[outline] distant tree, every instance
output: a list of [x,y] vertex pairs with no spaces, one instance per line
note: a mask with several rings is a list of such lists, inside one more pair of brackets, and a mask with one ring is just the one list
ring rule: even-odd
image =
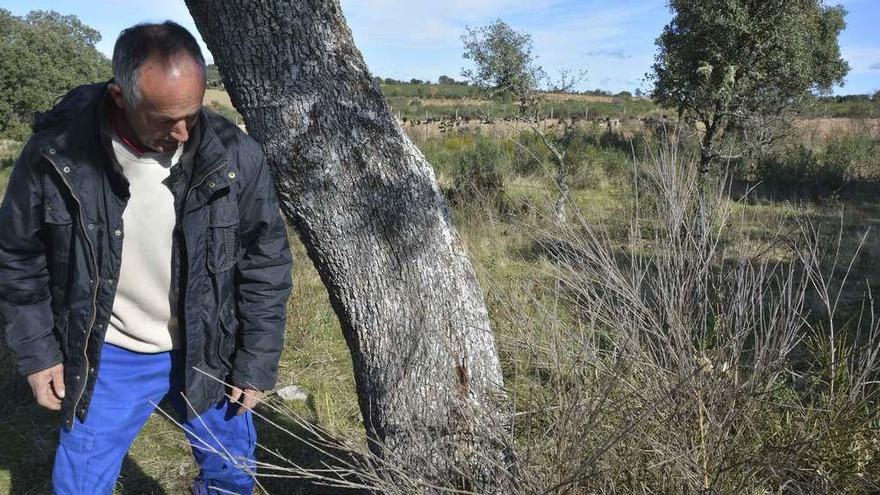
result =
[[449,77],[445,75],[441,75],[438,79],[438,84],[443,85],[454,85],[459,83],[453,78]]
[[416,78],[412,78],[409,82],[410,84],[419,85],[423,84],[424,82],[421,80]]
[[633,93],[635,97],[640,98],[645,94],[641,88],[636,88]]
[[631,99],[633,95],[628,91],[622,91],[614,95],[618,98],[625,99]]
[[467,27],[461,38],[464,44],[464,58],[473,61],[473,67],[462,70],[462,75],[474,85],[484,89],[490,97],[497,97],[519,101],[524,105],[529,103],[526,99],[535,96],[536,92],[545,76],[543,70],[535,63],[537,58],[532,52],[533,48],[531,37],[528,33],[516,31],[500,19],[496,19],[493,23],[487,26],[476,28]]
[[207,83],[208,87],[213,88],[223,88],[224,86],[222,78],[218,68],[215,64],[211,64],[207,66]]
[[874,92],[871,98],[873,102],[878,103],[880,103],[880,90],[879,90],[875,92]]
[[[553,180],[559,192],[554,207],[554,221],[558,224],[565,222],[570,190],[570,178],[574,170],[567,151],[575,136],[576,131],[573,126],[561,125],[561,132],[553,131],[547,132],[542,124],[541,103],[545,100],[546,92],[541,90],[542,85],[553,92],[567,93],[585,77],[585,71],[574,73],[562,69],[558,81],[551,81],[540,67],[535,64],[537,56],[532,53],[532,42],[529,34],[515,30],[498,18],[490,25],[478,28],[467,28],[462,38],[464,45],[464,58],[473,60],[474,68],[463,70],[462,74],[489,97],[499,97],[517,101],[519,109],[512,124],[522,130],[528,130],[538,137],[550,154],[555,170]],[[520,147],[529,152],[528,148],[517,142]]]
[[790,121],[802,102],[814,92],[827,92],[842,81],[848,70],[848,65],[840,56],[838,36],[845,25],[843,7],[826,7],[821,0],[766,1],[762,0],[668,0],[674,16],[656,42],[659,48],[651,75],[654,81],[653,96],[659,103],[677,108],[682,119],[700,124],[701,142],[700,171],[707,174],[711,162],[719,156],[724,136],[744,135],[743,143],[750,147],[769,144]]
[[77,85],[109,78],[112,73],[110,61],[94,47],[102,39],[98,31],[81,23],[76,16],[65,16],[52,11],[33,11],[23,17],[13,16],[9,11],[0,9],[0,136],[10,139],[23,140],[30,132],[29,126],[35,112],[48,109],[58,97]]

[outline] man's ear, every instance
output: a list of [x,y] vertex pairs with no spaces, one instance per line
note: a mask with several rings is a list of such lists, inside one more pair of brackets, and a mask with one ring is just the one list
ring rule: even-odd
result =
[[110,95],[113,99],[117,107],[124,109],[126,108],[126,104],[124,96],[121,88],[115,83],[108,83],[108,91]]

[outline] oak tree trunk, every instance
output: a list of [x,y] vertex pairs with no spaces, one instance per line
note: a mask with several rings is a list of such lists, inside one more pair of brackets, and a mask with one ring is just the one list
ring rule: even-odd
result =
[[186,0],[187,5],[222,74],[233,103],[244,118],[249,133],[262,143],[274,175],[283,212],[302,240],[327,289],[352,356],[359,402],[372,451],[386,459],[392,459],[429,483],[484,489],[496,482],[491,460],[505,459],[504,449],[496,444],[505,420],[500,399],[502,376],[485,304],[472,266],[450,220],[447,204],[439,189],[432,168],[397,123],[354,43],[337,0]]

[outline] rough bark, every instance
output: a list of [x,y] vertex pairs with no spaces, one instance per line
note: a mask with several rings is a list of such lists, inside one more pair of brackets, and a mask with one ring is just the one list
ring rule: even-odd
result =
[[[412,463],[411,469],[437,471],[414,473],[432,482],[462,468],[454,463],[474,464],[474,456],[501,460],[503,449],[492,440],[505,420],[496,404],[503,381],[485,304],[472,266],[450,220],[447,204],[439,189],[432,168],[398,125],[354,44],[337,0],[284,1],[280,0],[187,0],[187,4],[224,77],[226,87],[250,134],[262,144],[274,174],[283,212],[299,235],[324,282],[352,355],[359,401],[372,450],[386,459]],[[492,483],[492,474],[485,470],[476,484]],[[476,488],[471,481],[463,480],[458,484]],[[435,467],[420,466],[433,458]]]

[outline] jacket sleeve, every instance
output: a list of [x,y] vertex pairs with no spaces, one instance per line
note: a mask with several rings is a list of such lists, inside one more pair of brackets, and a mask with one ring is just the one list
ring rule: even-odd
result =
[[53,366],[63,361],[59,341],[53,331],[54,322],[50,303],[49,276],[44,244],[42,240],[42,189],[38,170],[39,164],[38,154],[29,143],[22,152],[13,169],[0,210],[0,316],[0,326],[8,344],[17,357],[18,368],[21,374],[27,375]]
[[232,382],[239,387],[266,390],[274,388],[277,378],[277,369],[283,345],[286,322],[286,308],[291,289],[291,276],[292,258],[287,238],[285,224],[280,213],[273,182],[264,154],[255,141],[248,162],[256,164],[247,184],[243,184],[239,199],[239,231],[242,249],[235,276],[240,327],[238,342],[233,363]]

